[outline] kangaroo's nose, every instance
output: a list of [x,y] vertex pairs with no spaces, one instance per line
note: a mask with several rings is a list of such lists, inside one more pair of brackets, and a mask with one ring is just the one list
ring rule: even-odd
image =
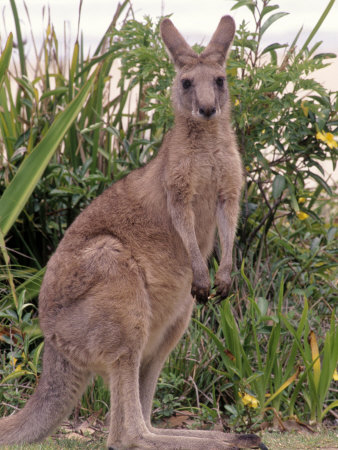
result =
[[200,108],[199,109],[199,114],[204,117],[209,118],[216,113],[216,107],[202,107]]

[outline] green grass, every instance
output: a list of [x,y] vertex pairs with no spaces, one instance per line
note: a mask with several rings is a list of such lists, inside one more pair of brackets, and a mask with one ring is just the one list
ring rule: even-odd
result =
[[282,449],[286,450],[293,449],[328,449],[326,450],[334,449],[338,449],[338,428],[334,431],[324,431],[316,433],[296,433],[298,432],[273,433],[265,432],[262,438],[267,447],[272,450]]
[[[334,430],[328,430],[312,433],[283,432],[285,433],[269,432],[264,432],[261,437],[263,441],[269,450],[273,450],[282,449],[286,450],[293,449],[324,449],[329,450],[338,449],[338,429]],[[77,439],[57,438],[50,438],[41,444],[2,447],[6,450],[41,450],[74,449],[106,449],[105,437],[99,437],[95,436],[94,438],[81,438]]]
[[68,438],[60,439],[55,439],[49,438],[47,441],[41,444],[24,445],[16,446],[6,446],[2,448],[12,450],[48,450],[54,450],[61,449],[59,450],[70,449],[97,449],[97,450],[106,448],[105,439],[99,440],[91,440],[85,443],[83,440],[79,441],[78,439],[66,439]]

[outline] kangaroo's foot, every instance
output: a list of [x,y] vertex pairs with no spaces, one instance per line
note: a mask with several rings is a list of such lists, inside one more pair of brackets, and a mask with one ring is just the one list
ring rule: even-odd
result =
[[267,450],[266,446],[262,443],[259,437],[253,434],[239,435],[216,432],[185,430],[159,430],[167,433],[165,434],[146,433],[141,436],[136,437],[128,442],[126,441],[118,445],[110,446],[109,449],[114,450],[136,449],[171,450],[218,450],[231,449],[236,450],[242,448],[259,448],[262,450]]
[[246,448],[260,448],[263,450],[267,449],[261,441],[260,437],[254,434],[237,434],[225,433],[220,431],[206,430],[197,430],[175,429],[163,429],[152,427],[150,427],[150,431],[155,434],[170,436],[192,437],[201,438],[215,439],[222,442],[235,447]]

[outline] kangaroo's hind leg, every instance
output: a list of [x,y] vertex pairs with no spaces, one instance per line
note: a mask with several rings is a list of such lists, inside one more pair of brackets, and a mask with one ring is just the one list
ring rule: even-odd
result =
[[[110,449],[120,450],[124,449],[199,450],[211,449],[220,450],[234,446],[213,438],[209,438],[206,434],[202,439],[191,435],[183,436],[167,435],[152,429],[146,422],[142,408],[141,399],[145,402],[143,407],[147,412],[147,417],[150,417],[150,404],[148,399],[152,398],[160,366],[159,362],[154,362],[148,372],[141,369],[142,354],[147,340],[146,327],[143,318],[136,327],[136,321],[124,322],[120,329],[120,333],[124,336],[123,343],[116,359],[106,359],[105,372],[109,380],[111,395],[111,412],[108,445]],[[124,298],[126,302],[135,305],[146,303],[148,299],[146,289],[142,287],[142,281],[136,277],[127,284],[128,296]],[[144,376],[146,372],[153,375],[148,379],[152,381],[147,385],[144,381]],[[165,351],[163,350],[160,362],[163,363]],[[144,395],[145,388],[152,395]],[[181,324],[183,333],[185,325]],[[189,309],[193,306],[191,300]]]
[[225,448],[232,448],[236,447],[247,448],[257,448],[260,443],[260,438],[255,435],[243,435],[224,433],[219,431],[199,430],[186,430],[164,429],[156,428],[151,425],[151,412],[153,397],[155,392],[157,380],[163,365],[170,352],[174,348],[186,329],[190,320],[193,300],[190,295],[185,302],[180,302],[186,306],[174,324],[166,331],[160,344],[151,358],[141,364],[140,373],[140,396],[144,418],[146,424],[149,431],[157,435],[186,438],[199,438],[200,442],[204,442],[205,439],[210,440],[215,440],[215,446],[217,441],[221,441]]
[[183,450],[203,450],[207,449],[220,450],[229,448],[233,448],[233,444],[229,445],[228,443],[206,436],[202,438],[189,435],[170,435],[154,433],[147,428],[142,412],[139,389],[139,350],[134,346],[129,353],[122,356],[111,366],[110,371],[111,405],[111,418],[108,444],[110,449],[120,450],[124,449]]
[[157,430],[151,426],[151,415],[153,399],[156,388],[157,381],[164,363],[170,353],[177,344],[185,331],[189,323],[193,306],[193,299],[190,294],[189,297],[184,301],[180,302],[181,310],[179,316],[173,325],[166,329],[159,343],[158,347],[155,348],[153,354],[142,361],[140,369],[140,397],[144,419],[150,431],[156,432]]

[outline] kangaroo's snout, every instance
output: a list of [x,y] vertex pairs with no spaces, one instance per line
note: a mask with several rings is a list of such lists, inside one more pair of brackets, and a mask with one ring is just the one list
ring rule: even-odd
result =
[[199,110],[199,115],[208,119],[215,115],[216,111],[216,107],[212,106],[214,107],[206,106],[208,107],[200,107]]

